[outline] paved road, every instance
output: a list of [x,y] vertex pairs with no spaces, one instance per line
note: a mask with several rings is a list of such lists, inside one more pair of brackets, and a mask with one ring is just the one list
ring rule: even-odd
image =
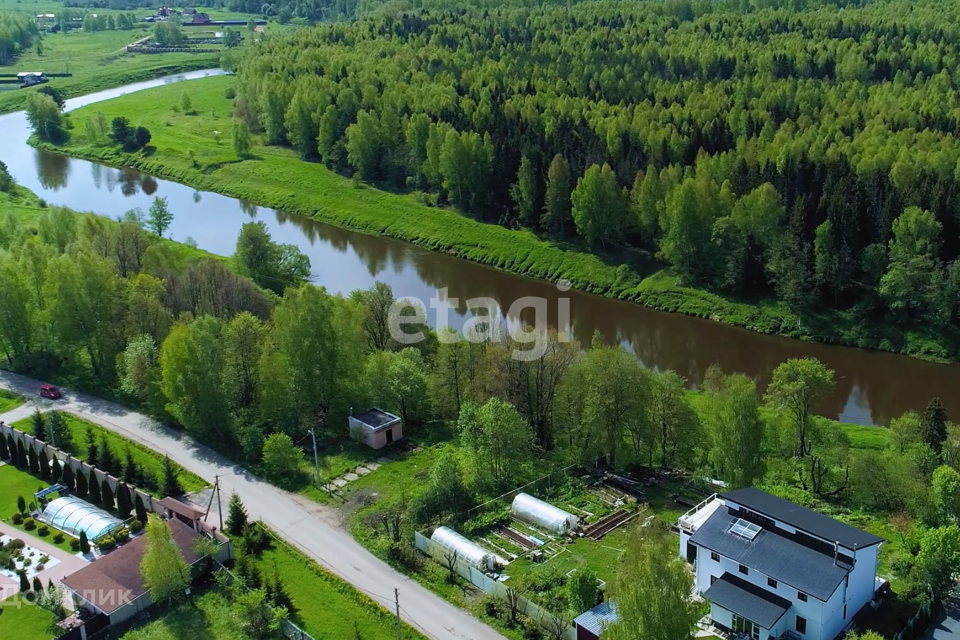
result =
[[37,392],[42,382],[0,370],[0,387],[19,393],[32,400],[1,416],[0,420],[10,423],[30,415],[38,404],[43,411],[55,408],[72,413],[164,454],[185,468],[208,480],[220,476],[222,490],[227,497],[234,490],[240,495],[252,517],[263,521],[289,542],[392,612],[394,608],[393,591],[399,588],[401,613],[405,621],[432,639],[503,640],[502,636],[464,611],[450,604],[410,579],[395,571],[363,548],[346,532],[340,528],[338,512],[263,482],[233,462],[181,433],[165,428],[149,418],[118,405],[95,397],[65,389],[63,399],[55,402],[37,398]]
[[923,640],[960,640],[960,603],[954,600],[946,601],[945,609],[934,624],[923,638]]

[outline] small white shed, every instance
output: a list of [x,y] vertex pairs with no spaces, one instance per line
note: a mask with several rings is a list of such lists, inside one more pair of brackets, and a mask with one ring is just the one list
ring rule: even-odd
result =
[[351,437],[375,449],[380,449],[402,439],[402,425],[399,417],[377,408],[373,408],[356,416],[349,416],[349,428]]
[[550,504],[524,493],[520,493],[514,499],[511,509],[511,514],[515,517],[528,523],[542,528],[554,534],[561,535],[576,528],[580,520],[576,516]]

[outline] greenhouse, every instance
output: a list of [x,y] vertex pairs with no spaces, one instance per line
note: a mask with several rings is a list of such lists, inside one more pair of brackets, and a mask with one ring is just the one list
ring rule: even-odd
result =
[[448,527],[441,526],[434,531],[431,537],[432,541],[446,549],[457,552],[459,558],[471,565],[481,569],[494,570],[497,558],[487,550]]
[[122,521],[109,513],[79,498],[73,496],[59,497],[47,504],[39,518],[53,527],[76,536],[80,535],[81,531],[85,532],[88,539],[93,541],[123,525]]
[[532,525],[540,527],[552,533],[560,535],[576,528],[579,521],[577,517],[548,503],[521,492],[514,499],[511,509],[511,515]]

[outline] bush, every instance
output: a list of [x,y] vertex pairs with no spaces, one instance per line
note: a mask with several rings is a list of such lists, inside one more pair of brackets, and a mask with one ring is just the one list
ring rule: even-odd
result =
[[236,96],[236,93],[235,88],[231,87],[226,90],[225,94],[225,98],[229,100],[233,100]]
[[133,519],[129,524],[129,533],[136,534],[143,530],[144,526],[138,519]]
[[53,538],[53,542],[57,544],[59,544],[63,543],[65,539],[65,535],[61,532],[57,532],[54,536]]
[[256,554],[266,549],[270,542],[269,536],[263,527],[259,523],[255,523],[247,528],[242,538],[245,552]]
[[113,535],[114,540],[117,544],[121,544],[129,540],[130,536],[130,532],[125,528],[116,531]]
[[13,514],[12,518],[12,522],[16,525],[22,525],[24,520],[24,518],[22,514],[18,512]]
[[115,547],[117,543],[113,537],[108,535],[101,538],[96,542],[97,546],[100,551],[107,551]]
[[41,524],[38,529],[38,533],[41,537],[45,537],[49,535],[50,534],[50,530],[48,526],[45,524]]
[[30,517],[26,517],[23,522],[23,527],[28,531],[32,530],[36,527],[36,523],[34,519]]
[[23,549],[25,546],[24,540],[17,538],[7,543],[7,549],[11,551],[15,551]]
[[78,552],[80,549],[80,543],[78,539],[75,538],[70,540],[70,547],[73,552]]

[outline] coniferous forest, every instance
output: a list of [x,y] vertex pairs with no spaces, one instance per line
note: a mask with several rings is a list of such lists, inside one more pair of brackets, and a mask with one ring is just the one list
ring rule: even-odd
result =
[[237,63],[240,92],[235,113],[271,144],[290,145],[303,157],[389,188],[425,191],[425,197],[491,223],[532,230],[637,265],[651,256],[674,269],[684,283],[757,300],[775,297],[797,312],[842,308],[862,323],[889,322],[954,336],[960,307],[960,196],[959,27],[942,17],[956,14],[957,2],[876,2],[865,5],[758,8],[745,2],[590,2],[566,6],[382,10],[355,22],[325,24],[265,40]]

